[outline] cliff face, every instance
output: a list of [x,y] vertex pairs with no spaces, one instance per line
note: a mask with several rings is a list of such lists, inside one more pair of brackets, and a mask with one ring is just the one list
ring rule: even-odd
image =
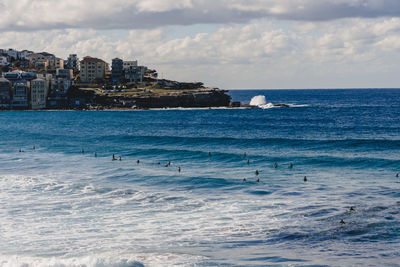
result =
[[228,91],[218,90],[208,90],[206,91],[200,91],[193,93],[187,93],[166,95],[154,96],[148,96],[134,97],[131,99],[136,107],[141,108],[167,108],[184,107],[188,108],[193,107],[225,107],[229,106],[231,97],[225,93]]

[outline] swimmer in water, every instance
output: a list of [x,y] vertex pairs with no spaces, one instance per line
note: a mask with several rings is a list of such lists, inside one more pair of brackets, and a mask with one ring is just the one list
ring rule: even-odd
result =
[[97,157],[97,153],[95,151],[94,156]]
[[259,183],[260,181],[259,177],[256,181]]
[[157,165],[161,165],[160,161],[159,163],[158,161]]
[[351,206],[349,210],[351,212],[355,211],[354,207]]
[[396,177],[399,178],[399,173],[398,174],[397,172]]
[[245,178],[244,177],[243,182],[246,182],[248,180]]
[[274,166],[274,168],[278,168],[278,165],[275,161]]
[[340,222],[340,224],[344,225],[345,224],[347,223],[342,219]]
[[181,170],[181,167],[178,167],[178,171],[180,174]]
[[114,153],[112,156],[112,160],[115,161],[116,159]]
[[305,175],[303,181],[306,182],[308,181],[307,177]]
[[291,169],[293,168],[293,163],[290,163],[288,168]]
[[37,147],[33,146],[33,150],[37,149],[35,148]]
[[259,175],[259,171],[257,169],[255,172],[256,177],[257,176]]
[[138,165],[140,162],[140,160],[135,161],[137,162]]
[[119,160],[120,161],[122,161],[122,157],[120,155]]
[[250,164],[250,160],[248,158],[247,162],[248,166]]
[[19,150],[20,154],[22,151],[20,148]]
[[84,148],[82,148],[81,151],[81,153],[85,153],[84,150]]
[[208,152],[208,156],[211,156],[211,152]]
[[247,153],[245,152],[243,155],[243,157],[247,157]]

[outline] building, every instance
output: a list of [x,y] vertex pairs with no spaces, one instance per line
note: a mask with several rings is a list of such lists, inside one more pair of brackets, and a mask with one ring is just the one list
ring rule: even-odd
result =
[[7,66],[9,64],[8,61],[8,60],[6,56],[0,56],[0,66]]
[[50,66],[49,61],[50,60],[42,59],[44,60],[39,60],[34,62],[33,64],[34,68],[38,71],[44,71],[48,70],[49,66]]
[[11,81],[13,87],[14,83],[15,83],[21,80],[29,81],[33,80],[37,78],[37,74],[36,73],[28,72],[6,72],[8,73],[3,73],[4,78],[5,78],[10,81]]
[[125,70],[125,79],[130,82],[136,82],[141,83],[143,82],[144,74],[147,68],[143,66],[131,66],[131,67]]
[[7,49],[9,50],[6,50],[2,53],[4,53],[11,58],[15,59],[13,60],[18,60],[20,57],[20,52],[16,50],[12,49]]
[[0,109],[8,109],[10,108],[11,94],[11,82],[4,78],[0,77]]
[[133,67],[137,67],[138,66],[138,62],[137,60],[135,61],[123,61],[123,68],[124,70],[128,69],[133,66]]
[[55,62],[54,66],[51,67],[54,67],[56,69],[64,69],[64,60],[60,58],[55,58]]
[[70,80],[72,80],[74,76],[73,75],[73,69],[56,69],[56,75],[58,78],[62,78]]
[[[55,69],[57,64],[55,55],[45,52],[40,52],[42,53],[37,53],[31,54],[25,57],[32,63],[32,64],[36,69],[36,66],[42,67],[38,69],[42,69],[43,66],[47,64],[47,68],[51,68]],[[48,63],[43,63],[46,62]]]
[[36,79],[31,81],[31,106],[33,110],[43,109],[46,108],[46,102],[48,89],[46,80],[42,79]]
[[12,91],[13,93],[11,104],[11,108],[16,109],[28,109],[29,105],[29,97],[28,99],[29,91],[29,81],[23,80],[17,80],[13,85]]
[[78,71],[79,69],[79,60],[76,54],[70,54],[67,60],[65,68],[75,70],[73,71]]
[[120,58],[116,58],[112,60],[112,69],[111,74],[112,82],[117,83],[121,80],[120,79],[124,77],[124,75],[123,60],[119,59]]
[[81,71],[80,74],[80,81],[86,83],[90,83],[94,81],[96,79],[104,79],[105,77],[106,68],[106,64],[103,60],[99,59],[88,56],[81,61],[80,62]]
[[34,52],[32,51],[26,50],[24,50],[20,52],[20,59],[25,60],[26,60],[29,55],[34,54]]

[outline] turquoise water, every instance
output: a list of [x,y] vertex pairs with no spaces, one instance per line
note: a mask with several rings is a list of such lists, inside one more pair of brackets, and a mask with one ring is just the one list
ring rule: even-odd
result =
[[[66,111],[22,112],[0,112],[0,266],[307,266],[400,266],[400,179],[395,176],[400,170],[400,90],[376,90],[231,91],[233,100],[247,102],[255,95],[265,95],[269,102],[292,104],[300,107],[251,110],[233,109],[214,109],[87,112]],[[113,154],[122,160],[111,161]],[[352,205],[356,211],[348,211]]]

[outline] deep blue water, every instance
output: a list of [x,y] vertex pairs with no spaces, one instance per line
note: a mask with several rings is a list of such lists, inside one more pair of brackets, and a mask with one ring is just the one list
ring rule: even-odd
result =
[[[355,266],[400,266],[400,178],[395,177],[400,170],[400,89],[369,90],[306,90],[230,91],[233,100],[248,103],[255,95],[265,95],[268,102],[292,104],[302,107],[246,110],[242,109],[216,109],[83,112],[69,111],[19,112],[0,112],[0,266],[99,266]],[[112,153],[117,159],[122,156],[122,160],[111,161]],[[352,205],[356,211],[348,211]]]

